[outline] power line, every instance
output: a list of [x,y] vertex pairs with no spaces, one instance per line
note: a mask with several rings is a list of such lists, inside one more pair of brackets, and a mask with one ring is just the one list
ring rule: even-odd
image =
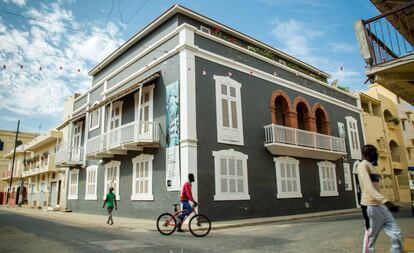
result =
[[143,7],[147,4],[148,0],[145,0],[141,6],[137,9],[127,21],[125,24],[125,25],[122,26],[115,35],[115,36],[121,32],[129,23],[133,18],[136,15],[140,12]]
[[11,15],[21,17],[26,19],[35,20],[35,21],[48,24],[63,28],[67,29],[84,33],[97,36],[107,40],[114,40],[109,38],[103,34],[90,32],[72,27],[67,26],[54,23],[41,19],[30,16],[25,15],[18,13],[17,13],[2,9],[0,9],[0,12]]

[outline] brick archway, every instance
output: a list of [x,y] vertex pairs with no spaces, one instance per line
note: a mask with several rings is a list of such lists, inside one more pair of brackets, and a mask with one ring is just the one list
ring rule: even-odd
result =
[[[305,130],[314,132],[316,131],[315,124],[315,119],[312,114],[312,108],[307,100],[302,96],[299,96],[295,98],[295,99],[292,106],[292,110],[297,113],[296,122],[297,128],[301,127],[300,126],[300,122],[301,120],[304,122],[304,126]],[[303,118],[304,119],[300,119],[301,115],[299,115],[298,108],[299,105],[303,110]]]
[[[324,107],[319,103],[317,103],[313,105],[312,110],[312,117],[314,117],[315,121],[315,131],[326,135],[331,135],[331,131],[330,124],[329,115]],[[317,125],[320,124],[320,126]]]
[[[275,90],[272,94],[269,107],[271,111],[271,115],[272,121],[273,124],[282,125],[290,127],[296,127],[296,113],[292,111],[292,105],[290,97],[283,91],[281,90]],[[281,113],[283,118],[283,122],[281,122],[280,118],[279,120],[276,114]],[[280,109],[277,105],[279,101],[281,103],[281,107]],[[277,110],[282,110],[281,112]]]

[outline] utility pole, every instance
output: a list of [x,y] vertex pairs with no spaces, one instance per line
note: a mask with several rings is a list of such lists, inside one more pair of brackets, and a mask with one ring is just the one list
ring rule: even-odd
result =
[[24,193],[23,192],[24,182],[23,184],[23,179],[22,174],[24,169],[25,172],[26,170],[26,149],[24,152],[24,159],[23,161],[24,167],[22,171],[21,169],[20,174],[21,184],[20,188],[19,195],[21,195],[21,197],[19,197],[19,202],[18,204],[20,208],[23,202]]
[[10,190],[12,186],[12,182],[14,170],[15,157],[16,151],[16,147],[18,138],[19,130],[20,120],[18,120],[16,135],[15,140],[14,150],[12,164],[11,172],[10,183],[8,188],[7,195],[6,204],[9,205],[9,200]]

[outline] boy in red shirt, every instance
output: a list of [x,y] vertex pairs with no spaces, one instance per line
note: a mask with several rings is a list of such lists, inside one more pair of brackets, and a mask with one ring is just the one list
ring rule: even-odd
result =
[[180,232],[184,232],[181,228],[182,222],[186,216],[192,213],[194,208],[190,205],[189,201],[193,202],[194,206],[197,206],[197,202],[194,199],[192,195],[192,187],[191,183],[194,182],[194,176],[191,172],[188,176],[188,180],[184,185],[182,189],[181,197],[180,198],[182,204],[182,208],[184,211],[177,218],[177,224],[178,228],[177,231]]

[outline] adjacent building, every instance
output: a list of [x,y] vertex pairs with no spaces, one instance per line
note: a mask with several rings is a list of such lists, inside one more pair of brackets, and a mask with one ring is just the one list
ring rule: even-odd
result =
[[328,74],[304,62],[244,34],[181,6],[174,5],[90,71],[93,80],[90,88],[84,93],[74,98],[72,111],[60,128],[68,128],[66,136],[58,146],[60,166],[67,168],[67,207],[77,212],[104,213],[102,203],[110,186],[114,187],[118,200],[120,216],[155,218],[161,213],[171,209],[171,204],[178,203],[182,184],[187,180],[188,173],[194,173],[197,181],[193,185],[193,195],[201,203],[200,210],[214,220],[220,220],[272,216],[351,208],[358,205],[355,177],[353,173],[361,158],[361,148],[364,143],[359,97],[327,85]]
[[359,20],[355,22],[355,29],[361,53],[367,65],[366,75],[370,79],[372,83],[378,83],[408,102],[409,104],[414,105],[414,25],[414,1],[373,0],[371,0],[372,4],[378,9],[381,14],[366,20]]
[[[3,196],[6,197],[8,186],[10,182],[7,182],[7,180],[3,179],[9,175],[6,175],[12,173],[7,171],[12,167],[9,167],[9,158],[3,157],[10,152],[14,150],[15,143],[16,139],[16,131],[0,130],[0,188],[0,204],[4,203],[3,202]],[[33,133],[19,132],[17,143],[17,146],[30,141],[37,136]]]
[[[369,90],[364,92],[381,103],[381,113],[385,124],[383,128],[385,131],[384,142],[382,146],[385,152],[380,152],[383,157],[390,154],[391,160],[390,166],[393,176],[394,174],[394,187],[397,201],[407,202],[411,201],[409,185],[409,166],[413,164],[411,153],[414,132],[411,118],[412,108],[407,102],[382,86],[377,84],[369,85]],[[381,125],[375,125],[375,129],[366,127],[366,132],[377,132]],[[378,137],[382,143],[381,135]]]

